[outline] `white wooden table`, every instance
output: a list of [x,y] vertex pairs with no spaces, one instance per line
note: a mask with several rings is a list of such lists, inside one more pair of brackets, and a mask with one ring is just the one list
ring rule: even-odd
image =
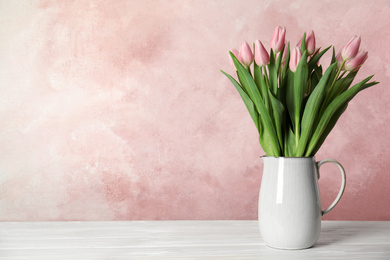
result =
[[320,237],[316,245],[312,248],[304,250],[278,250],[267,247],[262,240],[258,228],[258,221],[131,221],[127,222],[0,222],[0,259],[157,259],[264,259],[268,260],[283,259],[291,260],[296,259],[390,259],[390,222],[367,222],[323,221]]

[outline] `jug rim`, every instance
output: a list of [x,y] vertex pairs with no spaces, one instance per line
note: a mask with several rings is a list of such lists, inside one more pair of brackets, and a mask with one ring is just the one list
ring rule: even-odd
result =
[[260,156],[261,159],[266,158],[273,158],[277,159],[281,158],[288,159],[315,159],[315,156],[301,157],[294,157],[278,156],[271,156],[264,155]]

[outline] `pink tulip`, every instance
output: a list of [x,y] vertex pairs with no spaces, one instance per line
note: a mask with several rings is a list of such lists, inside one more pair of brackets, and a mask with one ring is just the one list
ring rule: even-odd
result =
[[313,30],[310,30],[306,37],[305,43],[307,52],[309,56],[315,52],[316,44],[315,35]]
[[268,64],[270,60],[270,59],[269,55],[267,51],[264,47],[262,43],[258,40],[256,40],[255,43],[255,63],[259,66],[264,66]]
[[361,37],[359,36],[354,36],[343,48],[341,52],[341,54],[344,60],[349,60],[354,58],[357,54],[358,53],[361,41]]
[[270,45],[271,47],[274,51],[276,53],[280,52],[283,49],[285,42],[286,28],[284,27],[279,26],[276,28],[275,29],[271,39]]
[[[315,51],[316,44],[314,32],[312,29],[306,36],[305,43],[306,50],[308,55],[310,55],[314,53]],[[299,47],[300,47],[302,42],[303,36],[298,42],[296,46]]]
[[[343,61],[342,55],[341,57],[341,52],[339,52],[336,56],[335,58],[337,62],[337,67],[339,70],[342,65]],[[344,67],[344,65],[342,69],[343,71]]]
[[289,67],[292,72],[295,72],[299,63],[300,60],[302,56],[302,53],[299,47],[295,47],[292,52],[291,55],[289,63]]
[[[231,49],[233,50],[230,50],[238,60],[242,63],[240,60],[242,58],[239,56],[239,52],[235,49]],[[228,56],[229,57],[230,65],[234,68],[232,69],[236,69],[232,58],[230,55],[230,52]]]
[[365,51],[361,51],[351,60],[346,61],[345,64],[345,70],[350,71],[354,71],[359,69],[364,63],[368,57],[368,53]]
[[240,56],[242,60],[240,61],[242,62],[244,66],[249,67],[252,63],[254,61],[254,57],[251,49],[248,43],[247,42],[243,42],[241,46],[239,52],[239,56]]

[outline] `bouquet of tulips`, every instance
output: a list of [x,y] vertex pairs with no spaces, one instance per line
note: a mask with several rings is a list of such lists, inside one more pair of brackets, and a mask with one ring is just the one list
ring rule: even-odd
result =
[[359,51],[361,38],[354,36],[336,56],[334,48],[330,65],[323,73],[323,67],[319,64],[320,58],[332,47],[330,46],[321,51],[316,45],[314,32],[305,33],[295,48],[290,51],[290,44],[285,41],[286,29],[279,26],[274,31],[270,44],[271,48],[269,53],[258,39],[254,44],[254,55],[247,41],[243,43],[238,51],[234,49],[230,51],[229,59],[236,71],[238,81],[230,75],[223,71],[238,91],[248,110],[254,122],[259,134],[259,141],[267,156],[281,157],[307,157],[314,156],[354,96],[360,91],[379,83],[374,81],[369,82],[373,75],[350,87],[360,68],[368,57],[367,52]]

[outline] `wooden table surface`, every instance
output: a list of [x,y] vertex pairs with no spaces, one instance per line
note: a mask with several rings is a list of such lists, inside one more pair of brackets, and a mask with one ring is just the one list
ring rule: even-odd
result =
[[267,247],[262,240],[258,228],[258,221],[141,221],[113,222],[0,222],[0,259],[157,259],[264,259],[268,260],[285,259],[291,260],[296,259],[390,259],[390,222],[323,221],[321,234],[318,241],[314,247],[304,250],[278,250]]

